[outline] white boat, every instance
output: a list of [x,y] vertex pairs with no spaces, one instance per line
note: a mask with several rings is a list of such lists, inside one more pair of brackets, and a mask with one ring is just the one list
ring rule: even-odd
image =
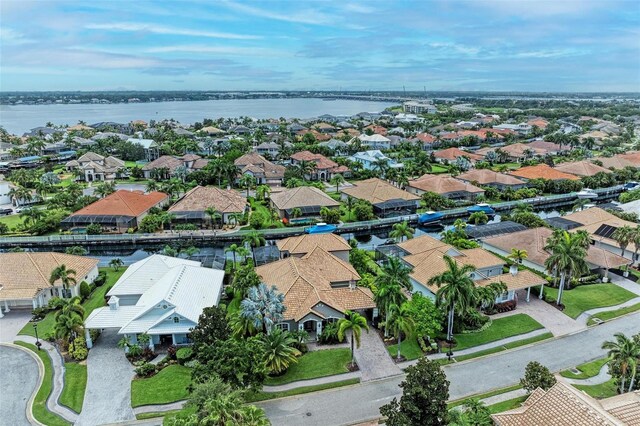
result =
[[590,189],[586,188],[576,193],[579,199],[590,199],[597,198],[598,194],[594,191]]

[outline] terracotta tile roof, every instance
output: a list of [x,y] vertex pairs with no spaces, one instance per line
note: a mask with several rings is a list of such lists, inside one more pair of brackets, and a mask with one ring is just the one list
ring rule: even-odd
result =
[[527,121],[527,125],[528,124],[532,126],[536,126],[541,129],[544,130],[548,126],[549,122],[546,120],[542,118],[535,118]]
[[426,144],[430,144],[435,143],[437,139],[433,135],[426,133],[418,133],[415,138]]
[[283,166],[275,164],[267,160],[262,156],[254,152],[251,152],[240,157],[234,161],[234,165],[239,168],[240,168],[242,173],[249,171],[256,175],[263,175],[268,179],[283,179],[286,168]]
[[508,185],[524,185],[525,182],[517,178],[503,173],[499,173],[489,169],[474,169],[457,176],[458,179],[470,182],[476,182],[481,185],[495,184]]
[[272,163],[264,158],[264,157],[254,152],[249,153],[245,154],[235,160],[234,159],[234,164],[238,167],[243,167],[247,165],[252,165],[261,166]]
[[372,133],[379,134],[385,136],[387,135],[387,130],[386,128],[382,126],[379,126],[372,124],[367,126],[362,130],[370,129],[374,132]]
[[622,157],[618,156],[611,157],[598,157],[593,159],[602,162],[603,166],[608,169],[612,168],[617,169],[622,169],[626,167],[637,167],[637,165],[631,161]]
[[349,288],[332,288],[331,284],[354,282],[361,278],[349,263],[343,261],[320,247],[317,247],[301,258],[293,256],[282,260],[257,267],[256,272],[266,285],[275,285],[279,291],[285,295],[285,302],[286,310],[284,314],[285,320],[299,320],[311,312],[318,313],[312,309],[320,302],[324,303],[341,312],[346,310],[371,308],[375,307],[373,295],[369,289],[361,287]]
[[558,180],[579,180],[580,178],[572,174],[565,173],[552,168],[545,164],[541,164],[539,165],[523,167],[517,170],[509,172],[509,174],[515,176],[527,179],[535,179]]
[[221,189],[213,186],[197,186],[188,192],[175,204],[169,210],[169,212],[181,212],[204,211],[211,206],[216,210],[222,213],[239,213],[244,212],[247,202],[245,198],[238,192],[234,190]]
[[566,426],[621,426],[625,424],[602,408],[599,402],[573,387],[562,382],[558,382],[548,391],[537,391],[532,394],[529,399],[534,398],[533,402],[526,400],[522,407],[501,413],[491,415],[497,426],[536,426],[543,425]]
[[325,155],[311,153],[310,151],[301,151],[292,155],[290,158],[296,161],[313,161],[316,165],[316,170],[329,170],[335,172],[335,170],[339,168],[345,171],[350,170],[345,166],[339,166],[338,164],[324,156]]
[[480,193],[484,193],[484,189],[480,188],[447,175],[434,175],[426,174],[415,180],[410,180],[407,186],[424,191],[437,193],[438,194],[445,194],[457,192],[465,192],[477,194]]
[[604,399],[599,401],[603,409],[621,421],[626,425],[631,426],[640,426],[640,391],[634,391],[636,392],[627,393]]
[[[0,253],[0,300],[31,299],[35,297],[41,289],[50,288],[49,278],[53,269],[63,264],[68,268],[76,271],[75,278],[79,284],[98,264],[98,259],[88,257],[71,255],[53,252],[23,252],[21,253]],[[62,283],[58,280],[55,285],[59,287]]]
[[454,247],[441,241],[434,238],[428,235],[422,235],[422,236],[410,239],[396,245],[401,248],[405,251],[410,254],[418,254],[426,251],[430,251],[434,249],[443,248],[441,251],[445,252],[450,249],[453,249]]
[[146,194],[141,191],[135,191],[119,190],[75,212],[70,216],[87,215],[106,215],[136,217],[149,210],[149,209],[162,203],[168,199],[168,195],[160,192],[153,192]]
[[608,173],[612,173],[609,169],[599,166],[587,160],[574,162],[562,163],[555,166],[555,169],[562,172],[568,173],[579,176],[593,176],[599,172]]
[[298,254],[300,255],[308,253],[317,247],[320,247],[328,252],[341,251],[350,251],[351,247],[345,239],[338,235],[331,233],[327,234],[309,234],[277,240],[276,245],[280,251],[288,251],[291,255]]
[[353,187],[341,189],[341,192],[357,199],[367,200],[373,204],[376,204],[396,199],[411,200],[419,200],[418,196],[402,190],[378,178],[371,178],[366,180],[355,182]]
[[324,206],[331,207],[336,207],[341,206],[339,202],[335,200],[318,188],[306,186],[303,186],[284,190],[278,193],[272,194],[270,198],[273,204],[280,210],[287,210],[299,207]]
[[[614,239],[595,235],[595,232],[603,225],[607,225],[618,228],[624,226],[629,226],[633,228],[637,227],[637,224],[632,222],[626,221],[598,207],[593,207],[588,209],[587,209],[564,216],[567,219],[583,224],[583,226],[575,229],[574,231],[580,230],[584,230],[591,234],[592,239],[596,241],[600,241],[617,248],[618,244]],[[635,245],[631,242],[627,248],[627,250],[635,250]]]
[[451,161],[455,161],[457,158],[462,156],[467,157],[472,161],[482,160],[480,159],[484,158],[480,155],[465,151],[454,147],[446,149],[437,151],[434,152],[434,156],[437,158],[443,159]]
[[184,165],[184,163],[182,160],[172,156],[164,155],[144,165],[142,168],[143,171],[149,171],[160,168],[164,168],[164,167],[168,168],[171,173],[178,167]]

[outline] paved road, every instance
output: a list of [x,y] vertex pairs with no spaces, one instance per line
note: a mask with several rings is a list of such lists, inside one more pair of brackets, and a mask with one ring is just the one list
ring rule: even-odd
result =
[[[622,332],[628,335],[640,331],[640,312],[575,334],[562,337],[551,341],[445,367],[444,369],[450,382],[450,399],[456,399],[516,384],[523,374],[526,365],[529,361],[536,360],[542,363],[555,372],[587,362],[603,356],[604,352],[600,347],[603,341],[611,339],[614,333]],[[398,384],[402,381],[402,376],[369,383],[261,403],[272,423],[281,426],[305,424],[309,426],[314,425],[337,425],[350,424],[378,417],[379,407],[401,393]]]
[[90,352],[87,361],[88,379],[83,408],[76,425],[89,426],[106,424],[136,419],[131,406],[131,382],[134,373],[133,368],[125,356],[123,350],[116,346],[120,337],[114,332],[103,332],[103,334]]
[[26,415],[26,410],[29,399],[34,391],[38,381],[38,366],[35,360],[27,353],[21,350],[5,346],[0,346],[0,411],[1,415],[0,420],[0,425],[11,425],[13,426],[30,425]]

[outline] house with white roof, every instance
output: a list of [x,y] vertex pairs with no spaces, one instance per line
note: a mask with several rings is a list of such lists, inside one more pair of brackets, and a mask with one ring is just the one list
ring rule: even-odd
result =
[[393,160],[385,155],[379,150],[370,150],[368,151],[358,152],[350,157],[349,156],[349,160],[362,164],[363,168],[367,170],[374,170],[379,161],[382,162],[386,162],[387,166],[391,168],[403,168],[403,163],[398,163]]
[[144,150],[145,154],[145,159],[150,162],[160,157],[160,153],[158,144],[152,139],[133,138],[129,138],[128,142],[142,146]]
[[150,347],[153,351],[155,346],[184,345],[190,343],[189,333],[197,325],[199,317],[205,308],[218,305],[221,296],[224,271],[202,267],[200,262],[160,255],[154,255],[135,263],[129,267],[107,294],[109,298],[107,307],[95,309],[85,321],[85,335],[88,347],[92,346],[89,329],[116,329],[117,333],[128,338],[131,343],[136,343],[140,334],[150,335]]
[[[375,134],[371,135],[361,134],[358,138],[362,144],[372,149],[380,150],[381,149],[391,149],[391,140],[388,138],[380,134]],[[349,142],[352,144],[354,141]]]

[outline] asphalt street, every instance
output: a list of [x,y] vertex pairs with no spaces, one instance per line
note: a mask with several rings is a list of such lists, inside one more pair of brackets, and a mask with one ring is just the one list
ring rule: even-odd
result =
[[39,372],[37,363],[29,354],[21,350],[5,346],[0,346],[0,425],[8,425],[15,426],[30,425],[26,415],[26,408],[29,400],[36,387]]

